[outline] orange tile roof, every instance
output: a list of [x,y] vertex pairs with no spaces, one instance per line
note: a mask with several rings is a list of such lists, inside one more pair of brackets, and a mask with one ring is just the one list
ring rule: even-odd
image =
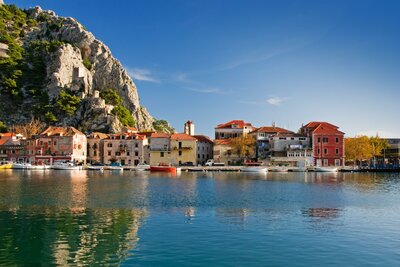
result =
[[208,137],[204,135],[196,135],[192,136],[195,138],[200,142],[204,142],[213,143],[213,141]]
[[195,141],[198,140],[194,137],[190,135],[183,133],[175,133],[171,135],[171,140],[185,140]]
[[337,129],[339,128],[335,128],[330,124],[320,124],[318,127],[313,130],[313,134],[345,134]]
[[239,129],[243,129],[246,125],[247,126],[253,127],[251,123],[247,123],[242,120],[233,120],[226,123],[217,125],[218,126],[214,128],[216,129],[231,128],[232,128],[233,125],[237,125],[238,130]]
[[88,134],[88,138],[93,139],[105,139],[109,137],[109,135],[99,132],[92,132],[89,136]]
[[156,132],[151,134],[151,138],[170,138],[170,134],[164,133],[158,133]]
[[230,139],[218,139],[214,140],[214,145],[230,145],[231,141]]
[[4,145],[8,140],[13,139],[11,138],[15,135],[13,133],[9,132],[7,133],[0,133],[0,145]]
[[49,126],[46,130],[41,133],[40,135],[53,136],[73,136],[77,134],[80,135],[85,135],[74,127],[61,127]]

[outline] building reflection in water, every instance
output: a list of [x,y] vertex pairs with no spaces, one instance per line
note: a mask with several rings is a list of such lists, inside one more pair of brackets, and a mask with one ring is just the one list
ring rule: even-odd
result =
[[[45,262],[51,265],[69,266],[74,265],[90,266],[103,265],[117,265],[126,259],[129,253],[136,245],[139,239],[138,230],[148,213],[145,207],[132,207],[121,208],[105,207],[104,203],[96,201],[96,189],[107,182],[97,180],[103,179],[99,173],[96,177],[88,177],[86,171],[58,172],[50,172],[14,174],[20,178],[2,184],[0,192],[13,197],[8,202],[1,198],[0,213],[0,266],[26,265],[28,262],[31,266],[40,265]],[[139,181],[132,185],[132,180],[125,177],[107,178],[111,180],[108,185],[116,185],[134,187],[146,195],[146,182]],[[30,187],[26,185],[24,180],[31,179]]]

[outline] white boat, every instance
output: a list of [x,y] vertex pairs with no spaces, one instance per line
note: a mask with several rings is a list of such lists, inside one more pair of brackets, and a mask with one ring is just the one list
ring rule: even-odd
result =
[[96,165],[88,165],[87,168],[89,170],[93,170],[102,171],[104,170],[104,166]]
[[272,172],[288,172],[288,168],[284,166],[273,166],[269,168],[269,171]]
[[338,168],[336,167],[315,167],[314,170],[316,172],[338,172]]
[[264,173],[268,172],[268,169],[266,167],[254,166],[243,166],[245,167],[241,167],[240,170],[242,172],[251,172],[260,173]]
[[29,163],[13,163],[12,165],[12,169],[28,169],[26,168],[33,166]]
[[145,171],[150,170],[150,165],[146,164],[139,164],[133,169],[136,171]]
[[82,166],[77,166],[72,163],[59,163],[52,165],[52,167],[51,168],[55,170],[81,170],[82,168]]
[[290,168],[289,171],[296,172],[306,172],[307,170],[307,168],[305,167],[292,167],[294,168]]

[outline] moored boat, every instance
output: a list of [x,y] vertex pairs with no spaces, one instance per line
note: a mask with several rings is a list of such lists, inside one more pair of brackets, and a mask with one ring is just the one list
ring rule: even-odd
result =
[[2,161],[1,163],[0,161],[0,169],[11,169],[13,164],[10,162],[6,161]]
[[338,172],[338,168],[334,167],[316,167],[315,170],[315,172]]
[[123,166],[119,163],[113,163],[107,166],[105,166],[106,171],[107,170],[116,171],[123,171]]
[[150,170],[150,165],[141,163],[137,165],[134,169],[136,171],[145,171]]
[[269,171],[272,172],[288,172],[288,168],[284,166],[273,166],[269,168]]
[[254,166],[244,166],[240,168],[240,171],[243,172],[251,172],[260,173],[264,173],[268,172],[268,169],[266,167]]
[[175,173],[181,170],[181,168],[179,168],[172,166],[168,164],[162,164],[161,162],[161,164],[154,166],[150,166],[150,171],[153,172],[164,172]]
[[51,166],[51,168],[55,170],[81,170],[82,168],[82,166],[78,166],[73,164],[74,163],[57,163]]
[[87,168],[89,170],[93,170],[102,171],[104,170],[104,166],[98,165],[88,165]]

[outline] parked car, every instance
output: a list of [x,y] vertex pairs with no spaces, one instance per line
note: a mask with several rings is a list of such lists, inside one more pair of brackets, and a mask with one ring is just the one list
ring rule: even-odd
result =
[[223,166],[226,165],[222,162],[214,162],[214,160],[209,159],[205,164],[205,166]]
[[179,165],[183,166],[194,166],[194,163],[192,162],[184,162]]

